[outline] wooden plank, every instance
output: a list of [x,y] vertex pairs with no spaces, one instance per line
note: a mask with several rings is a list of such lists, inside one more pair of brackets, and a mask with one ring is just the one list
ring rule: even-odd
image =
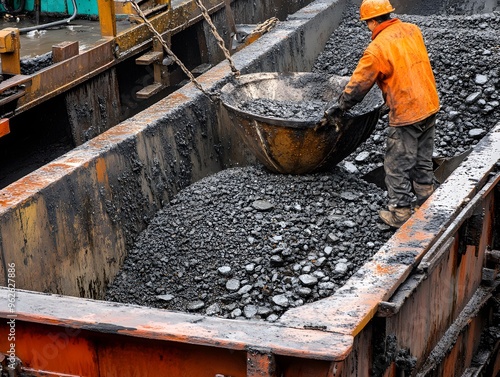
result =
[[163,52],[159,51],[150,51],[136,59],[135,61],[137,65],[150,65],[163,59]]
[[149,98],[164,88],[163,84],[158,83],[154,83],[137,92],[136,94],[138,98],[145,99]]

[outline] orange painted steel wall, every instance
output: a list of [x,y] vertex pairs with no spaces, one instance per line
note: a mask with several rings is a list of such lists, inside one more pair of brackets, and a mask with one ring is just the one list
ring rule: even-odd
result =
[[[246,352],[213,347],[195,346],[183,343],[168,342],[142,338],[126,337],[115,334],[97,333],[81,329],[73,329],[55,326],[18,322],[16,329],[16,342],[17,356],[24,362],[24,366],[33,369],[91,377],[95,376],[120,377],[177,376],[194,377],[203,376],[212,377],[216,374],[230,375],[236,377],[246,375]],[[5,326],[0,330],[0,348],[3,353],[7,348]]]

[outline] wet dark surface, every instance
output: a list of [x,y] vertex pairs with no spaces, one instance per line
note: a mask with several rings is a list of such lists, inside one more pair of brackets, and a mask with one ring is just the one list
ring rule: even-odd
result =
[[[80,51],[87,50],[96,44],[102,38],[98,20],[92,20],[77,18],[66,24],[60,25],[45,29],[35,30],[25,33],[21,33],[20,41],[21,47],[21,59],[26,60],[36,58],[52,51],[52,46],[62,42],[71,41],[69,42],[78,41],[79,43]],[[35,20],[23,15],[18,15],[19,22],[16,22],[16,17],[8,20],[0,18],[0,29],[9,28],[17,28],[21,29],[36,26]],[[133,26],[127,19],[119,19],[117,22],[117,29],[119,32]],[[42,19],[38,25],[54,21],[57,19]]]

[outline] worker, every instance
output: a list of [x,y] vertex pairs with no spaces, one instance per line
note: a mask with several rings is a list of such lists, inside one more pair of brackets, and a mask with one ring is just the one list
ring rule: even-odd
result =
[[391,18],[391,13],[395,10],[388,0],[363,0],[360,9],[360,20],[365,21],[372,34],[370,42],[336,104],[325,112],[326,117],[335,117],[341,115],[363,99],[375,83],[381,88],[389,116],[389,124],[384,162],[388,200],[388,210],[379,211],[380,218],[391,227],[398,228],[411,217],[412,185],[417,198],[417,204],[421,205],[434,191],[433,155],[436,113],[441,109],[433,73],[421,31],[416,25],[403,22],[397,18]]

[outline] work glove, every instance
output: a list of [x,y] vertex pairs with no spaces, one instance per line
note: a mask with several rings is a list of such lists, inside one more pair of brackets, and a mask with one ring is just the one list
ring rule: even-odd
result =
[[329,107],[325,110],[324,114],[318,125],[315,128],[321,127],[329,124],[333,125],[341,122],[341,118],[345,116],[347,109],[343,100],[343,92],[336,102],[329,102]]
[[325,118],[330,119],[335,119],[343,117],[345,115],[345,111],[342,109],[338,103],[335,104],[326,109],[324,114]]
[[341,121],[339,120],[345,115],[345,111],[340,108],[338,103],[335,103],[335,104],[329,107],[325,110],[324,114],[319,123],[315,128],[315,130],[328,124],[332,125],[336,124]]

